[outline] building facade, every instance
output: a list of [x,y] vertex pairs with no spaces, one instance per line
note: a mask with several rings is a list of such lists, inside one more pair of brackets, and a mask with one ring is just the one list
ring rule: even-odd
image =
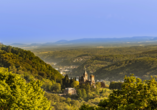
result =
[[77,95],[76,90],[75,88],[65,88],[64,93],[64,95],[69,95],[67,94],[73,95]]
[[86,71],[85,69],[85,71],[81,77],[79,77],[79,84],[86,84],[87,83],[91,85],[92,87],[92,85],[95,86],[95,76],[94,75],[90,75],[90,78],[88,80],[88,75]]

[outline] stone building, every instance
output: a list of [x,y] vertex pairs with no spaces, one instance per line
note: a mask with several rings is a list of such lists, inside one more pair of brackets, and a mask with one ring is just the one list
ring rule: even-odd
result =
[[89,83],[91,85],[95,86],[95,76],[94,75],[90,75],[90,79],[88,79],[88,75],[85,69],[85,73],[84,71],[83,76],[79,77],[79,84],[84,84]]
[[67,94],[73,95],[77,95],[76,90],[75,88],[65,88],[64,93],[64,95],[69,95]]
[[105,87],[105,82],[101,82],[101,88],[105,88],[106,86]]

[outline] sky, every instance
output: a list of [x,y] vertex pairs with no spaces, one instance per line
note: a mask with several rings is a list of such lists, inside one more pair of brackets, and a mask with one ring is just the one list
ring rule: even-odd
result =
[[144,36],[157,36],[157,0],[0,0],[0,42],[5,44],[18,43],[38,43],[55,42],[59,40],[69,40],[85,38],[100,38],[121,37]]

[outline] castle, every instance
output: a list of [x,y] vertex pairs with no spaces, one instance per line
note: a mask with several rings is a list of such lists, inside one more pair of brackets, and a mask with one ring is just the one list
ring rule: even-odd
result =
[[94,75],[90,75],[90,79],[88,81],[88,75],[85,69],[85,73],[84,71],[83,76],[79,77],[79,84],[84,84],[88,83],[92,86],[95,86],[95,76]]

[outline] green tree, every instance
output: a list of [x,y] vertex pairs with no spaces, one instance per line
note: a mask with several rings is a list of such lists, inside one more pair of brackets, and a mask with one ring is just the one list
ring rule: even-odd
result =
[[82,92],[81,89],[78,89],[77,93],[79,98],[83,97],[82,96]]
[[73,81],[75,82],[72,82],[71,86],[75,88],[79,85],[79,82],[77,81]]
[[94,107],[89,106],[91,105],[84,104],[80,107],[80,109],[78,110],[98,110]]
[[69,105],[71,101],[71,98],[67,98],[66,101]]
[[19,76],[21,75],[14,74],[10,72],[8,72],[8,70],[4,68],[0,68],[0,98],[1,96],[0,103],[0,109],[3,110],[14,110],[16,109],[21,110],[25,110],[27,109],[32,110],[30,109],[39,110],[50,110],[50,103],[44,95],[44,91],[41,89],[41,85],[42,85],[40,81],[30,81],[29,83],[25,83],[27,82]]
[[[139,78],[134,77],[133,73],[130,77],[125,76],[124,81],[124,82],[122,85],[122,89],[118,90],[113,90],[113,93],[110,94],[108,99],[105,99],[98,104],[98,107],[96,107],[96,110],[157,110],[157,84],[156,79],[152,77],[152,79],[143,81]],[[88,105],[84,105],[79,109],[82,110],[89,110],[89,108],[92,108]]]
[[62,80],[63,84],[62,82],[62,89],[66,89],[64,88],[69,87],[71,86],[69,77],[67,76],[69,75],[65,75],[65,76]]
[[59,83],[58,83],[54,84],[54,86],[52,88],[52,90],[55,90],[57,92],[61,91],[61,84]]
[[91,92],[91,88],[90,84],[87,84],[86,87],[87,94]]
[[96,84],[96,88],[99,89],[101,88],[101,82],[97,82]]
[[87,98],[87,94],[85,89],[82,89],[82,96],[84,99]]
[[135,78],[132,74],[130,77],[125,76],[124,81],[124,83],[122,85],[122,89],[120,90],[113,90],[113,93],[110,94],[109,99],[106,99],[100,102],[99,105],[99,106],[104,108],[105,109],[109,109],[126,110],[136,110],[134,109],[143,110],[153,110],[157,109],[157,83],[154,77],[151,78],[153,79],[145,81],[141,82],[143,81],[139,78]]

